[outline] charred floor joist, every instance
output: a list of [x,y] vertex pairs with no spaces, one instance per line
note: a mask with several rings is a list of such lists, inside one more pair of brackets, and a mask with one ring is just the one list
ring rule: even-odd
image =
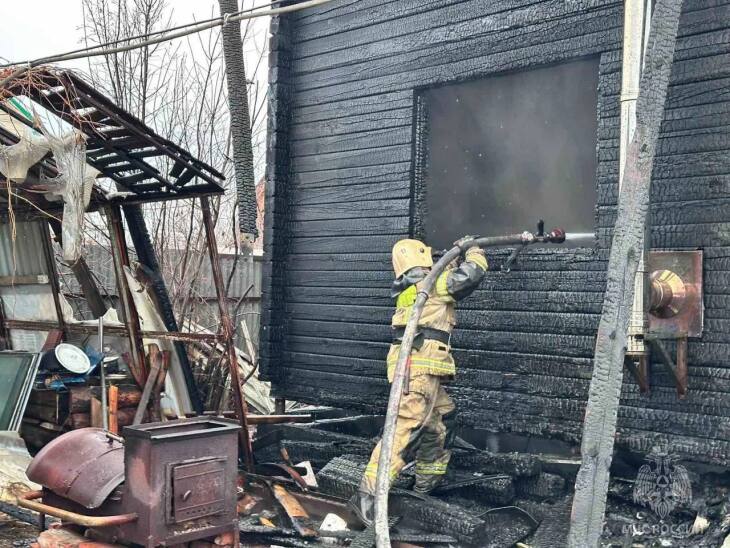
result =
[[[262,370],[273,382],[278,395],[296,400],[382,413],[387,396],[384,361],[390,335],[390,248],[399,238],[422,234],[427,217],[424,196],[439,179],[427,170],[428,124],[418,117],[417,98],[433,87],[592,58],[597,58],[595,246],[525,252],[513,273],[489,272],[479,291],[462,307],[453,340],[459,372],[452,389],[463,425],[579,442],[618,194],[622,19],[622,3],[613,1],[559,1],[509,0],[486,3],[474,0],[425,1],[343,1],[277,18],[272,21],[270,138],[268,159],[266,261],[262,317]],[[704,249],[704,336],[688,341],[689,394],[679,402],[673,380],[657,366],[653,367],[650,394],[642,395],[630,375],[624,381],[618,427],[618,447],[646,453],[656,444],[667,444],[684,457],[724,465],[730,464],[730,322],[727,289],[730,279],[729,200],[730,55],[727,39],[730,1],[685,0],[653,177],[651,224],[652,249]],[[507,254],[495,253],[488,258],[494,267],[502,263]]]

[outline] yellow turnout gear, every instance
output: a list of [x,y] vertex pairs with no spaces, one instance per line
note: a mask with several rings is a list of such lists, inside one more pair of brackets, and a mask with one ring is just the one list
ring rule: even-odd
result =
[[[406,463],[406,453],[417,444],[416,455],[416,476],[440,476],[445,475],[451,451],[444,449],[447,430],[442,418],[455,409],[454,403],[444,389],[439,376],[421,375],[411,380],[408,394],[402,396],[396,426],[390,472],[391,485]],[[380,442],[371,455],[360,486],[361,491],[374,495],[380,449]]]
[[[434,288],[424,306],[418,324],[421,336],[410,354],[409,391],[401,397],[396,426],[389,476],[391,484],[406,463],[406,455],[410,447],[416,448],[416,491],[429,492],[446,472],[450,454],[444,447],[447,431],[443,418],[456,408],[441,383],[455,376],[455,364],[450,351],[450,335],[455,325],[455,302],[469,295],[477,287],[488,267],[484,252],[476,247],[466,251],[464,262],[443,272],[436,281]],[[402,240],[393,247],[393,264],[396,276],[393,294],[396,299],[396,309],[391,321],[395,338],[387,357],[387,378],[392,382],[400,348],[398,336],[407,323],[427,272],[419,269],[409,272],[416,267],[424,269],[432,266],[431,249],[416,240]],[[363,493],[374,495],[380,449],[379,442],[372,454],[362,479],[360,489]]]

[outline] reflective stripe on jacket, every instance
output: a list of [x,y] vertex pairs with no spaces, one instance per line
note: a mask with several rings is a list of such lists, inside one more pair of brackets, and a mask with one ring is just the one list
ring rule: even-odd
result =
[[[451,333],[455,324],[455,302],[464,298],[473,292],[481,281],[488,266],[483,250],[472,248],[467,251],[465,259],[459,266],[447,269],[438,278],[431,294],[425,304],[418,325]],[[419,349],[414,349],[411,354],[410,375],[426,374],[450,377],[454,376],[456,371],[450,345],[439,341],[426,339]],[[396,297],[396,309],[391,322],[392,327],[404,327],[410,317],[417,294],[422,284],[422,279],[401,291]],[[390,348],[387,359],[388,380],[392,381],[401,345],[393,343]]]

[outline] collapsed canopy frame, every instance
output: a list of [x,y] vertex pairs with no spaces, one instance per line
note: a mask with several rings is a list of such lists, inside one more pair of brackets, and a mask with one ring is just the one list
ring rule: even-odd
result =
[[[2,92],[3,97],[26,96],[84,134],[86,138],[87,163],[117,184],[119,189],[133,194],[113,199],[115,203],[138,203],[196,197],[223,193],[223,175],[211,166],[195,158],[181,147],[159,135],[140,120],[116,105],[101,93],[72,72],[44,67],[31,69],[27,75],[9,82]],[[0,102],[0,109],[31,127],[34,123],[4,102]],[[0,140],[5,144],[17,143],[17,137],[3,130],[0,134]],[[154,164],[163,165],[166,160],[172,166],[168,173],[162,173]],[[47,158],[41,167],[46,172],[54,170]],[[95,193],[91,209],[99,205],[99,195]]]

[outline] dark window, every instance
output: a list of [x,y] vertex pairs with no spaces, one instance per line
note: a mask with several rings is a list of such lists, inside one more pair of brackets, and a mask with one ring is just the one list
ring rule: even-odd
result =
[[463,234],[494,235],[532,229],[539,219],[545,219],[547,228],[560,225],[570,232],[593,232],[595,219],[598,59],[592,58],[559,65],[431,89],[423,92],[422,101],[427,113],[424,140],[428,159],[421,191],[425,194],[424,229],[427,242],[436,248],[443,248]]

